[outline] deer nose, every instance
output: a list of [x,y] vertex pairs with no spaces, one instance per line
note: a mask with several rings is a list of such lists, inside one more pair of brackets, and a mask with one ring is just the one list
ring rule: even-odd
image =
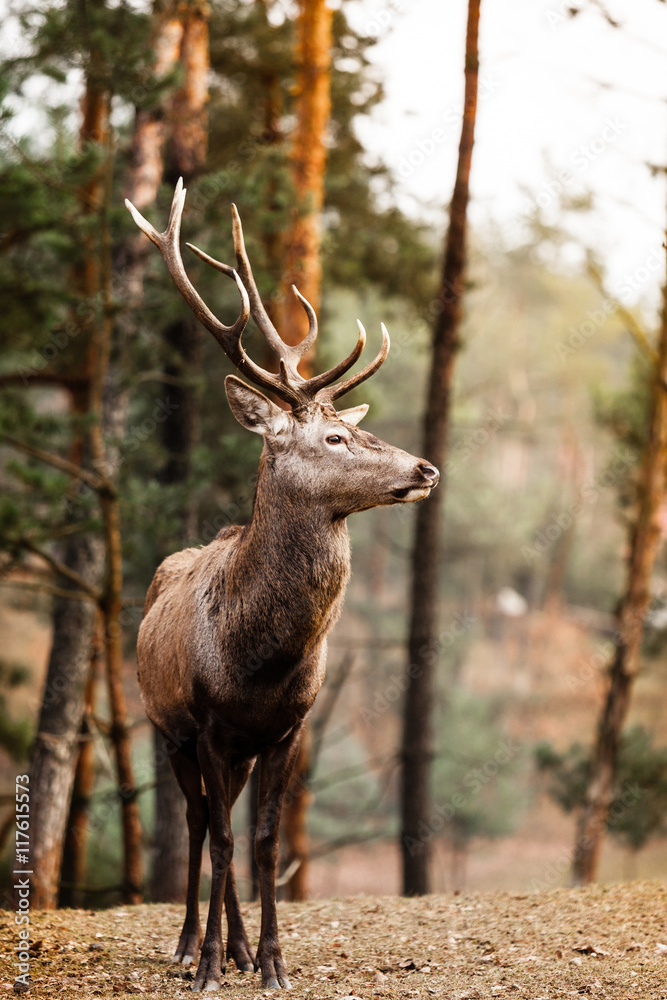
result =
[[424,478],[430,481],[430,485],[434,486],[438,483],[440,476],[438,469],[425,462],[419,463],[418,469]]

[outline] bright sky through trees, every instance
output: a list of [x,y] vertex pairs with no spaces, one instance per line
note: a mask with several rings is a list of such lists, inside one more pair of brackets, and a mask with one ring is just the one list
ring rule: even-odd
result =
[[[575,222],[577,236],[600,252],[614,282],[640,268],[651,252],[662,244],[665,212],[665,180],[652,178],[645,164],[667,163],[667,6],[657,0],[636,0],[631,4],[605,0],[605,9],[621,26],[613,29],[592,0],[581,0],[586,12],[569,18],[564,0],[491,0],[482,18],[480,96],[476,158],[473,166],[471,219],[477,225],[493,217],[511,237],[524,211],[538,198],[549,220],[555,217],[558,202],[553,184],[567,172],[563,190],[570,195],[590,188],[598,196],[597,210]],[[367,148],[383,157],[399,176],[404,208],[436,218],[453,183],[459,134],[463,79],[462,58],[466,5],[464,0],[363,0],[349,7],[354,23],[380,39],[372,54],[388,95],[372,121],[359,126]],[[660,268],[656,268],[644,286],[639,281],[635,299],[656,302]]]

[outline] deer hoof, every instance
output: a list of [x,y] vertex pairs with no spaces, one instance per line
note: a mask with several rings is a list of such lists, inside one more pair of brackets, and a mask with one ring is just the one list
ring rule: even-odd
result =
[[193,963],[197,958],[202,940],[201,931],[198,929],[194,931],[187,931],[184,927],[176,950],[171,960],[171,964],[180,964],[187,966]]
[[196,959],[196,955],[190,954],[183,954],[178,950],[174,955],[171,960],[172,965],[178,964],[182,964],[184,966],[188,966],[193,963]]
[[254,958],[247,939],[243,938],[235,942],[228,943],[226,954],[227,960],[232,959],[238,971],[242,973],[255,972]]
[[278,978],[272,977],[267,980],[263,985],[262,989],[273,990],[277,990],[281,988],[291,990],[292,988],[290,981],[286,976],[279,976]]
[[214,978],[207,979],[202,983],[195,982],[190,989],[194,992],[207,991],[218,991],[221,987],[221,982]]
[[192,986],[192,991],[196,992],[205,991],[216,991],[220,989],[222,977],[226,971],[226,964],[220,961],[219,952],[216,954],[214,948],[206,955],[206,944],[202,953],[194,982]]

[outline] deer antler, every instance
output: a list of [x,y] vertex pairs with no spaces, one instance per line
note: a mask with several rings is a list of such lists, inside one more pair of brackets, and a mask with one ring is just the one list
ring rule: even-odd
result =
[[[306,311],[309,321],[309,332],[298,345],[289,345],[284,342],[267,314],[258,291],[245,246],[241,222],[236,206],[232,205],[233,234],[238,270],[213,258],[189,242],[187,247],[208,264],[236,281],[242,298],[242,312],[233,327],[227,327],[216,318],[203,301],[186,274],[179,247],[181,220],[186,194],[181,177],[176,186],[167,229],[160,235],[127,199],[125,203],[138,226],[159,249],[175,284],[196,316],[213,335],[242,374],[259,386],[270,390],[294,409],[314,401],[330,403],[367,379],[382,365],[389,351],[389,338],[386,328],[382,323],[383,344],[376,358],[366,368],[337,385],[331,385],[359,359],[365,345],[366,333],[360,321],[357,343],[348,357],[325,373],[306,379],[298,371],[298,364],[315,343],[318,333],[317,319],[313,308],[293,284],[292,289]],[[249,358],[240,342],[250,314],[280,361],[280,373],[275,375],[262,369]]]

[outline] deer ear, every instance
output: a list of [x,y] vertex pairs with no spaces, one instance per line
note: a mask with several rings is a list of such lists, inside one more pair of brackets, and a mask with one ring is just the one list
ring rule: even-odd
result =
[[255,388],[251,387],[233,375],[228,375],[225,380],[225,390],[231,410],[238,422],[246,429],[263,435],[268,433],[277,434],[288,426],[289,416],[288,412],[280,408]]
[[338,418],[349,425],[355,426],[361,421],[368,411],[369,407],[366,403],[337,412]]

